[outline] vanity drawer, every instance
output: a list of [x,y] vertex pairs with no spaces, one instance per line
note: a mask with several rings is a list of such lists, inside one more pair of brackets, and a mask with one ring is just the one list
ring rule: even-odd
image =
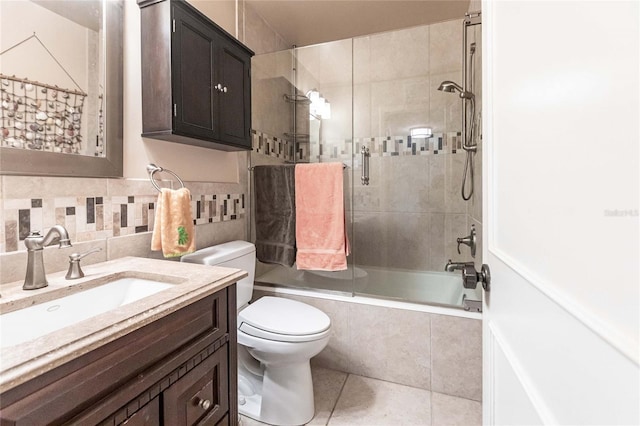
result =
[[164,424],[177,426],[204,425],[214,426],[227,412],[229,408],[228,385],[228,378],[227,345],[224,345],[195,368],[162,393],[164,417]]

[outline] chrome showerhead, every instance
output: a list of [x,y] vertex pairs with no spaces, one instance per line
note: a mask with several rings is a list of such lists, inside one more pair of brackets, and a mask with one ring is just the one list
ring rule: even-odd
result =
[[454,82],[450,81],[443,81],[438,88],[438,90],[446,92],[452,93],[456,91],[463,92],[463,88],[461,86]]
[[470,99],[474,97],[472,93],[464,90],[461,86],[456,83],[452,81],[443,81],[438,88],[438,90],[450,93],[459,92],[459,96],[462,98],[466,98]]

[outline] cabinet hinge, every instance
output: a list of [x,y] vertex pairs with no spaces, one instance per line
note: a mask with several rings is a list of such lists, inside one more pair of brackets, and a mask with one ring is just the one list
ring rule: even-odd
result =
[[177,116],[177,104],[174,104],[173,106],[173,110],[174,116],[178,117]]
[[175,34],[176,30],[176,23],[174,18],[172,21],[172,30]]

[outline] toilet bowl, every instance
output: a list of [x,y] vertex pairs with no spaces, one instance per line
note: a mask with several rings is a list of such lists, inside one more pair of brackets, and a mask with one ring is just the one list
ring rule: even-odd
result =
[[240,413],[259,421],[275,425],[299,425],[309,422],[314,414],[313,387],[309,360],[324,349],[329,341],[331,324],[328,316],[318,309],[297,301],[276,297],[265,296],[248,305],[252,295],[255,269],[255,248],[253,244],[243,241],[234,241],[203,249],[182,257],[182,262],[231,267],[246,270],[250,276],[237,282],[238,322],[238,396]]

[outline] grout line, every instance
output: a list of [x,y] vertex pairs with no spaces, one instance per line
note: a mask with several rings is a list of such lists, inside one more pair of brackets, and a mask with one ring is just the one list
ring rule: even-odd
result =
[[327,420],[326,425],[328,425],[334,413],[336,407],[341,397],[347,381],[351,373],[347,373],[347,374],[341,388],[337,398],[331,410],[331,412]]
[[[421,391],[431,392],[431,390],[416,386],[404,384],[402,383],[394,382],[390,380],[373,377],[364,375],[363,374],[347,373],[347,374],[376,381],[388,383],[399,386],[415,389]],[[452,395],[450,396],[454,396],[456,395]]]
[[460,399],[472,402],[474,402],[482,404],[483,401],[481,400],[477,400],[466,397],[450,394],[449,394],[442,392],[437,392],[431,391],[432,394],[435,393],[453,398]]

